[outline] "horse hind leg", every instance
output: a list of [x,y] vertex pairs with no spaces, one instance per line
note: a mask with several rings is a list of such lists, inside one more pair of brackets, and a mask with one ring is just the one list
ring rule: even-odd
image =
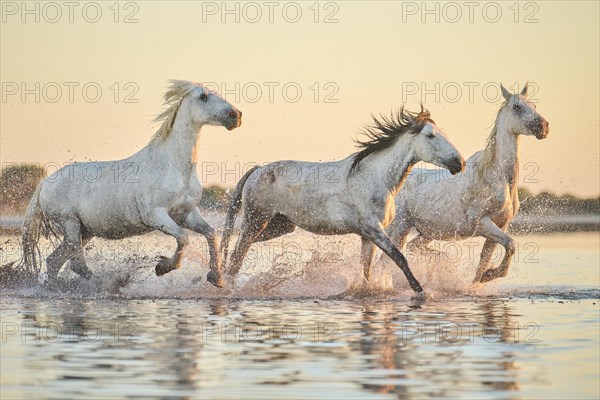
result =
[[371,276],[371,265],[373,261],[376,251],[376,247],[374,243],[368,239],[364,238],[361,238],[361,261],[363,268],[363,276],[366,281],[369,281]]
[[47,257],[46,261],[48,277],[48,282],[55,282],[57,279],[58,273],[64,264],[72,257],[71,248],[65,239],[59,246]]
[[46,259],[49,282],[55,282],[59,271],[66,262],[70,260],[70,266],[73,271],[87,279],[92,275],[91,271],[87,268],[83,254],[83,246],[90,238],[82,239],[80,223],[75,220],[70,220],[63,224],[64,232],[64,240]]
[[425,250],[429,247],[426,247],[431,243],[432,239],[427,237],[420,233],[408,243],[408,247],[409,246],[414,249],[420,249]]
[[296,228],[296,226],[289,218],[282,214],[277,214],[276,216],[269,220],[268,224],[265,229],[261,231],[254,241],[257,242],[267,241],[284,235],[293,232]]
[[70,260],[70,266],[71,270],[86,279],[90,279],[93,274],[91,270],[87,266],[84,256],[83,251],[85,244],[92,238],[82,238],[81,243],[75,251],[73,255]]
[[490,239],[486,239],[485,243],[484,243],[482,251],[480,255],[480,260],[477,268],[475,277],[473,283],[477,283],[481,282],[481,280],[485,272],[490,266],[490,261],[495,250],[497,246],[497,243]]
[[268,225],[270,218],[260,217],[253,213],[244,212],[241,231],[234,250],[231,256],[227,271],[227,275],[234,277],[239,271],[246,254],[251,246]]
[[407,220],[397,216],[396,218],[385,230],[394,244],[395,244],[400,251],[406,251],[406,240],[409,232],[412,226],[410,224]]
[[480,231],[477,233],[494,242],[499,243],[505,248],[505,254],[503,259],[499,266],[495,268],[491,268],[484,272],[479,282],[487,282],[497,278],[506,276],[510,265],[511,259],[516,249],[516,244],[514,240],[504,232],[504,230],[495,225],[488,217],[480,221]]

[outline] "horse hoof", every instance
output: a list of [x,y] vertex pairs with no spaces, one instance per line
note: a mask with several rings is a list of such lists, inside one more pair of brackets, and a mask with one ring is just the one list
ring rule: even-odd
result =
[[223,286],[223,280],[222,275],[212,270],[208,272],[207,277],[207,281],[209,282],[218,288],[222,288]]
[[74,265],[76,266],[71,266],[71,270],[80,276],[87,280],[88,280],[92,277],[93,273],[86,267],[88,266],[80,266]]
[[93,275],[93,273],[89,270],[84,270],[80,271],[75,271],[76,273],[82,277],[87,280],[91,280],[90,279]]
[[169,259],[166,257],[161,257],[161,259],[155,268],[155,274],[160,277],[172,271],[173,269]]
[[428,298],[427,294],[423,291],[419,292],[416,292],[412,299],[417,300],[427,300]]
[[59,280],[57,279],[59,278],[49,278],[43,282],[41,286],[45,289],[48,290],[54,290],[59,289],[61,285]]
[[494,270],[487,270],[482,276],[480,280],[481,283],[483,283],[491,281],[497,278],[497,275]]

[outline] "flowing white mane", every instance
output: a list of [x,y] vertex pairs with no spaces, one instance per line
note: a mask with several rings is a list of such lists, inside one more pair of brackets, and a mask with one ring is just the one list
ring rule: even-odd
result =
[[164,101],[165,109],[155,118],[155,122],[163,122],[152,138],[152,142],[156,142],[164,140],[169,136],[178,111],[183,99],[197,87],[202,87],[201,84],[182,80],[170,80],[171,85],[164,95]]

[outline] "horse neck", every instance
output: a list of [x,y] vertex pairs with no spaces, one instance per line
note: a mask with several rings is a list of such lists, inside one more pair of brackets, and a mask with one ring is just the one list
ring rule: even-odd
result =
[[499,115],[486,148],[480,166],[481,176],[491,178],[496,181],[499,179],[513,187],[515,186],[518,178],[518,155],[519,145],[518,136],[511,132],[506,126],[500,115]]
[[195,171],[195,167],[198,161],[197,156],[197,149],[199,141],[201,125],[193,123],[187,112],[180,109],[176,117],[169,135],[162,141],[156,144],[155,150],[159,157],[169,164],[174,165],[181,171],[185,173]]
[[416,162],[409,141],[412,136],[409,134],[403,134],[391,147],[372,154],[366,158],[361,163],[360,170],[368,174],[367,176],[379,175],[382,179],[377,181],[383,183],[389,192],[395,194],[400,188]]

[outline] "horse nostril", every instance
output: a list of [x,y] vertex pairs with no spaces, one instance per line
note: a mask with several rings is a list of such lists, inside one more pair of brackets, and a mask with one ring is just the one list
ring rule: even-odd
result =
[[241,116],[241,112],[233,110],[229,111],[228,115],[233,118],[240,118]]

